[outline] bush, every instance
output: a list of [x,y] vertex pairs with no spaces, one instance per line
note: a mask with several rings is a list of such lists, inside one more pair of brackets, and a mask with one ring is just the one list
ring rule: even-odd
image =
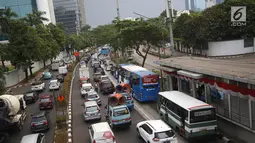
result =
[[61,129],[57,129],[55,135],[56,135],[55,140],[54,142],[57,143],[64,143],[68,142],[67,129],[65,128]]
[[58,128],[60,129],[66,127],[66,115],[58,115],[56,118],[56,123]]

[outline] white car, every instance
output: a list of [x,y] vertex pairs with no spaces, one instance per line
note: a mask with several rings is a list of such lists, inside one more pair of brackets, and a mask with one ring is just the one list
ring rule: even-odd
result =
[[55,79],[56,80],[51,80],[49,85],[49,89],[52,90],[58,90],[60,87],[60,82],[59,81]]
[[45,89],[45,83],[43,81],[39,80],[40,81],[36,81],[31,84],[32,85],[31,88],[32,91],[40,91]]
[[86,84],[82,84],[81,90],[80,93],[82,97],[84,97],[90,92],[95,91],[94,88],[91,83],[84,83]]
[[45,143],[46,141],[45,135],[42,133],[38,133],[34,134],[31,134],[23,136],[20,143]]
[[147,143],[147,142],[152,143],[172,143],[177,142],[177,139],[174,132],[172,130],[164,121],[160,120],[146,120],[148,121],[143,121],[138,123],[136,127],[137,129],[137,135],[140,137]]
[[93,125],[89,126],[89,131],[90,139],[91,143],[116,143],[115,137],[114,134],[111,129],[108,123],[106,122],[100,122],[102,123],[91,124]]

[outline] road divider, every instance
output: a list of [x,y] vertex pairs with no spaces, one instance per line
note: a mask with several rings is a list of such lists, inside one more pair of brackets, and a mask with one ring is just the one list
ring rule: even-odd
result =
[[73,71],[72,76],[70,87],[69,95],[68,104],[69,106],[67,107],[68,117],[67,123],[68,125],[67,129],[68,137],[68,143],[72,143],[73,140],[72,135],[72,95],[73,83],[75,76],[76,70],[79,65],[79,63],[77,63]]

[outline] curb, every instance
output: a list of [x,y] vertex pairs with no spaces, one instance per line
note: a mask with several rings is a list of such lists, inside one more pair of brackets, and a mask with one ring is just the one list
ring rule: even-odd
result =
[[78,62],[74,69],[72,75],[73,73],[70,87],[70,89],[68,102],[67,113],[68,111],[68,116],[67,125],[68,123],[67,131],[68,135],[67,133],[68,142],[66,143],[71,143],[73,142],[72,133],[72,93],[73,85],[73,81],[75,77],[76,70],[79,64]]

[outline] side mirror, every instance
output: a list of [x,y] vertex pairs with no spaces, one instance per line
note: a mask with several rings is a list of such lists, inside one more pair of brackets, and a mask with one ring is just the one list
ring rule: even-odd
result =
[[107,105],[103,108],[107,109]]
[[81,104],[81,106],[84,106],[84,104]]
[[91,126],[88,126],[88,129],[91,129]]

